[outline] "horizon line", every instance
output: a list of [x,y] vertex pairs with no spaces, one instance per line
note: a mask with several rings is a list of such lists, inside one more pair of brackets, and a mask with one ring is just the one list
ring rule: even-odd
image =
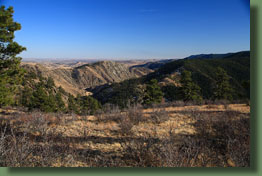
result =
[[72,58],[54,58],[49,58],[33,57],[21,57],[23,61],[24,60],[34,60],[32,59],[41,60],[158,60],[175,59],[183,59],[191,56],[198,55],[202,55],[219,54],[228,54],[233,53],[246,52],[250,52],[250,48],[249,50],[244,50],[233,52],[234,51],[230,52],[213,53],[205,53],[195,54],[191,54],[185,57],[179,57],[157,58],[126,58],[122,57],[118,58],[76,58],[78,57]]

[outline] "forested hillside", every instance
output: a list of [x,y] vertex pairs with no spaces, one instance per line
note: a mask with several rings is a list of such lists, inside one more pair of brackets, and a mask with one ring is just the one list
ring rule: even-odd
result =
[[244,82],[250,80],[250,52],[248,51],[246,52],[240,52],[228,55],[222,58],[213,58],[205,59],[207,58],[187,59],[177,60],[169,63],[165,65],[155,72],[146,76],[145,80],[155,79],[160,80],[164,78],[169,76],[175,72],[179,72],[184,69],[192,72],[192,79],[201,87],[203,96],[206,98],[210,98],[212,94],[212,87],[214,86],[215,70],[218,66],[224,69],[230,77],[230,82],[232,86],[235,90],[234,95],[235,99],[245,97],[245,91],[242,85]]
[[145,86],[151,79],[156,79],[164,94],[165,100],[176,100],[183,99],[180,94],[179,89],[180,85],[181,73],[185,70],[191,72],[192,82],[201,87],[200,93],[203,99],[214,99],[214,90],[216,86],[216,72],[217,68],[222,68],[229,77],[229,84],[232,89],[232,96],[233,100],[245,99],[249,98],[250,70],[250,51],[245,52],[241,52],[223,55],[224,57],[212,58],[182,59],[167,63],[154,72],[137,79],[128,80],[108,86],[102,88],[93,90],[94,96],[103,103],[110,103],[123,104],[123,102],[142,102],[145,91]]

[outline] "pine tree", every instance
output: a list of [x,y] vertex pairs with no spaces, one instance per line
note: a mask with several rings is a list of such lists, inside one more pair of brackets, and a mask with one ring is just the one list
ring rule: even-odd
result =
[[215,84],[213,92],[214,92],[213,98],[221,100],[221,99],[226,100],[232,100],[232,96],[233,90],[229,82],[230,78],[227,74],[225,70],[220,67],[218,67],[216,71]]
[[22,91],[21,99],[20,100],[20,104],[25,107],[30,107],[31,105],[31,101],[33,94],[33,90],[29,87],[27,86],[26,85]]
[[64,95],[68,94],[67,93],[61,86],[59,86],[58,91],[59,92]]
[[32,97],[30,101],[31,102],[30,105],[29,109],[40,109],[41,111],[48,112],[57,112],[58,110],[56,103],[56,99],[55,95],[46,89],[45,85],[42,85],[42,84],[40,81],[36,86],[35,90],[32,95]]
[[81,114],[85,115],[88,114],[94,114],[97,110],[101,108],[101,106],[99,102],[97,100],[90,96],[82,96],[80,102]]
[[181,81],[180,81],[182,86],[181,89],[180,93],[183,100],[186,101],[191,101],[189,100],[196,101],[201,101],[202,99],[202,97],[200,93],[201,92],[201,88],[196,84],[193,81],[191,75],[192,75],[190,71],[184,70],[181,75]]
[[146,87],[144,99],[143,104],[148,105],[152,105],[154,103],[160,103],[162,101],[163,95],[163,91],[162,93],[160,86],[159,88],[158,83],[156,79],[151,79],[153,80],[150,80],[149,84],[146,85]]
[[79,113],[79,111],[75,97],[73,95],[69,94],[68,99],[68,111],[71,112]]
[[46,87],[47,89],[51,89],[55,86],[53,78],[49,77],[48,76],[46,83]]
[[66,110],[65,104],[62,98],[62,96],[61,92],[58,91],[55,96],[57,110],[61,112],[65,112]]
[[48,109],[47,105],[49,100],[47,99],[49,99],[48,95],[44,89],[45,88],[40,85],[37,85],[35,91],[33,92],[33,96],[32,96],[30,101],[31,103],[30,109],[39,109],[43,111],[47,111]]
[[173,101],[179,99],[179,91],[178,87],[177,87],[174,85],[167,85],[162,88],[164,93],[164,97],[169,101]]
[[5,8],[5,6],[1,6],[0,9],[0,106],[11,105],[14,101],[14,96],[17,91],[17,85],[21,83],[24,71],[20,67],[21,58],[15,56],[25,50],[27,49],[21,46],[16,42],[13,41],[15,36],[14,35],[15,31],[20,30],[22,26],[18,23],[13,21],[13,14],[14,12],[13,7]]
[[59,108],[58,108],[55,95],[53,93],[49,93],[48,98],[46,103],[45,101],[42,107],[43,111],[48,112],[55,112],[59,111]]
[[250,80],[246,81],[244,81],[243,80],[242,85],[246,92],[246,96],[249,100],[250,98]]

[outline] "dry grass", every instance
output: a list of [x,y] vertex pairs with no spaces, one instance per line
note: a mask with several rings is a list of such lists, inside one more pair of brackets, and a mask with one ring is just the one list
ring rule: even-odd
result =
[[73,114],[49,114],[38,112],[28,113],[13,109],[0,109],[0,166],[19,167],[25,166],[30,167],[45,167],[49,166],[54,167],[121,167],[127,166],[138,167],[246,167],[250,166],[249,148],[250,128],[249,123],[250,117],[250,107],[243,104],[228,104],[214,105],[210,104],[198,106],[192,105],[182,106],[180,101],[177,106],[161,107],[156,107],[149,109],[143,109],[139,106],[130,107],[122,112],[117,107],[108,107],[95,116],[80,116]]

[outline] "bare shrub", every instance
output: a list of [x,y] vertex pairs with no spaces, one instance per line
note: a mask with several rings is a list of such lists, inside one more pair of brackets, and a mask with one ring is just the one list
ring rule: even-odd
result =
[[157,146],[157,141],[155,141],[155,139],[148,137],[144,137],[143,139],[137,140],[126,141],[122,143],[121,144],[125,151],[126,152],[124,156],[126,159],[125,161],[127,166],[138,167],[157,167],[162,165],[162,164],[161,160],[158,154],[159,152],[159,150]]
[[47,134],[48,124],[51,123],[51,117],[49,115],[39,112],[34,112],[30,114],[28,114],[28,118],[30,118],[31,119],[24,124],[26,132],[34,133],[36,135],[41,136],[45,136]]
[[134,125],[133,123],[127,115],[123,115],[121,118],[119,123],[120,131],[122,135],[127,135],[131,133],[131,130]]
[[130,121],[135,125],[144,120],[142,110],[142,106],[140,105],[129,105],[126,109],[122,111],[116,106],[109,106],[113,108],[111,109],[105,108],[105,109],[98,112],[97,113],[95,116],[97,117],[97,121],[101,122],[104,121],[111,121],[120,122],[124,119],[121,118],[129,118]]
[[[134,129],[133,126],[145,120],[143,116],[143,109],[139,106],[131,106],[121,113],[117,108],[112,110],[108,110],[108,113],[101,111],[101,121],[105,121],[112,120],[117,122],[119,126],[119,133],[116,138],[109,136],[90,136],[95,134],[87,127],[82,130],[81,136],[72,136],[68,137],[61,132],[57,132],[55,126],[50,125],[63,123],[65,118],[63,114],[50,114],[38,112],[33,112],[29,114],[18,114],[5,118],[0,118],[0,166],[26,167],[73,166],[78,166],[78,163],[83,163],[92,167],[122,167],[126,166],[141,167],[244,167],[250,166],[250,124],[248,116],[251,115],[234,111],[229,108],[224,111],[202,111],[198,108],[190,107],[190,109],[185,110],[186,116],[193,119],[191,124],[197,132],[193,134],[178,134],[176,130],[176,123],[169,126],[169,135],[163,136],[156,138],[160,126],[156,125],[169,119],[168,112],[160,108],[153,109],[150,120],[154,123],[149,135],[146,131],[142,136],[133,135],[138,133],[132,133]],[[107,143],[120,143],[121,152],[109,152],[98,149],[78,148],[78,142],[83,143],[89,140],[93,143],[105,144]],[[65,123],[79,119],[70,116],[66,118]]]
[[121,119],[121,113],[122,113],[119,107],[111,104],[106,104],[103,108],[102,110],[97,111],[95,115],[97,119],[98,122],[107,121],[114,121],[119,122]]
[[120,108],[116,105],[110,104],[105,104],[102,108],[102,112],[107,113],[117,113],[121,112]]
[[169,120],[169,115],[167,111],[163,109],[154,109],[152,113],[150,115],[150,120],[154,123],[155,123],[159,124],[168,120]]
[[172,106],[179,107],[181,107],[185,105],[185,102],[181,100],[177,101],[172,102]]
[[145,121],[145,117],[143,116],[142,107],[141,105],[136,105],[132,106],[129,106],[126,111],[127,111],[127,115],[132,123],[135,125],[139,124],[139,122]]
[[[54,140],[54,131],[48,131],[48,123],[54,118],[49,114],[45,114],[38,112],[32,112],[34,113],[24,115],[23,113],[20,119],[11,123],[7,120],[5,120],[5,124],[1,123],[0,134],[0,166],[17,167],[35,167],[40,166],[42,167],[51,166],[56,162],[58,158],[63,158],[63,153],[67,154],[67,150],[56,150],[56,146],[58,145]],[[57,136],[57,140],[63,141],[62,140]],[[27,117],[27,120],[24,120],[25,116]],[[19,122],[23,119],[23,123]],[[2,122],[3,119],[0,120]],[[62,145],[66,146],[65,144]]]
[[124,113],[118,112],[120,113],[110,114],[112,113],[107,113],[103,112],[103,113],[96,114],[97,121],[100,122],[104,122],[113,121],[117,122],[121,121],[122,115],[120,115]]
[[27,133],[18,133],[18,135],[15,129],[14,131],[12,125],[10,122],[3,119],[0,119],[1,123],[0,126],[0,166],[9,167],[18,167],[26,165],[32,165],[31,161],[29,159],[32,152],[33,146],[30,142],[29,137],[28,139]]
[[[226,166],[228,165],[227,160],[234,162],[235,166],[241,167],[250,165],[249,160],[250,162],[249,155],[249,143],[250,145],[249,138],[250,133],[249,126],[249,120],[247,117],[241,116],[237,118],[238,113],[231,111],[226,111],[219,114],[203,114],[195,119],[198,121],[194,124],[197,131],[196,139],[200,141],[203,146],[207,146],[210,151],[210,155],[207,156],[212,159],[212,164],[217,166],[221,165]],[[216,160],[213,156],[219,156],[224,159]]]
[[230,101],[228,100],[216,100],[215,99],[214,104],[219,105],[225,105],[230,104]]

